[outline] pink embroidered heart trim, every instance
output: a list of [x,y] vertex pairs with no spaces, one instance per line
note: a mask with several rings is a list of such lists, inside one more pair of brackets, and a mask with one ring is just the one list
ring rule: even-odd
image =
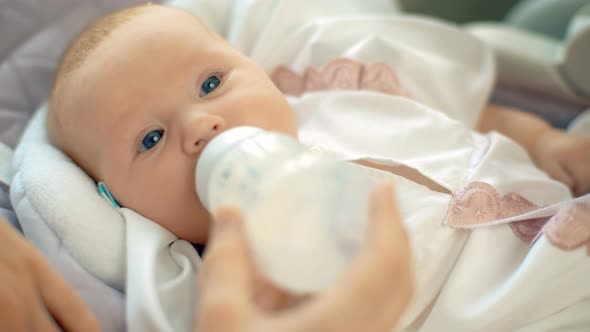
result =
[[532,219],[520,221],[512,222],[510,225],[513,232],[519,239],[527,243],[531,244],[535,242],[539,235],[543,227],[547,222],[550,218],[539,218],[535,219]]
[[[576,202],[567,205],[560,209],[545,225],[541,231],[546,236],[547,240],[555,246],[563,250],[568,251],[574,250],[586,246],[588,255],[590,255],[590,204],[583,202]],[[537,240],[542,235],[539,233],[533,242]]]
[[448,224],[455,226],[465,226],[476,225],[496,220],[510,217],[526,213],[537,209],[538,207],[523,197],[515,193],[509,193],[501,197],[494,187],[484,182],[475,181],[471,183],[462,190],[454,195],[449,209]]
[[360,81],[360,90],[370,90],[377,91],[388,94],[404,96],[412,98],[412,94],[401,85],[397,77],[388,65],[384,63],[373,63],[372,65],[366,66]]
[[339,58],[330,62],[319,69],[312,67],[308,67],[302,76],[294,72],[285,66],[279,66],[274,69],[270,76],[272,80],[279,89],[281,91],[286,94],[298,96],[306,92],[333,90],[371,90],[389,94],[409,97],[413,97],[412,94],[401,85],[397,77],[390,67],[384,63],[374,63],[367,66],[359,62],[349,59]]
[[[455,194],[450,204],[447,221],[449,225],[463,227],[476,225],[524,214],[540,208],[517,193],[508,193],[501,197],[494,187],[484,182],[472,182],[461,191]],[[554,216],[524,220],[510,223],[511,228],[516,237],[528,243],[533,244],[544,234],[549,242],[556,247],[566,251],[574,250],[585,246],[589,256],[590,254],[590,202],[577,201],[560,208]]]

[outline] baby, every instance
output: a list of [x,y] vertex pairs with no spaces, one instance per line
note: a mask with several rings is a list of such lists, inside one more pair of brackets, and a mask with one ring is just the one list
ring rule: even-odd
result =
[[56,78],[50,104],[48,127],[51,140],[97,181],[105,182],[119,203],[157,222],[180,238],[199,244],[206,243],[210,217],[195,193],[194,170],[199,156],[208,141],[224,130],[241,125],[253,126],[297,136],[295,117],[285,98],[259,66],[231,47],[220,37],[186,13],[161,6],[147,5],[121,11],[102,19],[96,25],[80,35],[67,52]]
[[[145,5],[119,11],[101,19],[78,36],[64,56],[56,77],[51,96],[47,122],[50,139],[96,181],[104,181],[120,204],[133,210],[158,223],[182,239],[199,244],[206,244],[210,217],[198,198],[194,188],[194,170],[200,154],[209,141],[223,131],[236,126],[253,126],[297,136],[296,118],[284,96],[261,67],[232,47],[221,37],[187,13],[160,5]],[[490,107],[483,114],[480,128],[484,130],[498,130],[522,143],[543,168],[557,178],[565,181],[580,194],[589,190],[590,178],[587,173],[588,162],[579,161],[572,165],[568,164],[569,158],[579,158],[589,143],[549,128],[547,124],[531,116],[497,107]]]
[[[419,84],[399,95],[367,91],[342,91],[307,94],[298,99],[288,100],[260,64],[255,63],[189,13],[158,5],[146,5],[123,10],[102,18],[77,37],[63,57],[50,98],[47,125],[50,140],[97,182],[104,181],[119,204],[155,222],[183,240],[206,245],[211,217],[195,192],[195,167],[204,148],[217,134],[236,126],[253,126],[290,135],[309,145],[313,139],[364,165],[399,174],[409,180],[400,192],[400,205],[413,241],[416,266],[417,292],[405,326],[415,324],[423,331],[458,330],[512,330],[537,323],[567,310],[584,310],[582,301],[589,294],[582,288],[566,293],[567,285],[582,284],[589,267],[579,250],[573,253],[559,251],[559,240],[548,243],[543,235],[535,245],[536,255],[528,244],[539,231],[538,220],[480,228],[472,232],[440,225],[446,215],[462,227],[461,222],[491,222],[539,207],[572,198],[565,187],[534,167],[521,147],[495,133],[480,136],[463,123],[426,104],[424,95],[416,94]],[[589,191],[590,182],[589,140],[559,132],[534,116],[497,106],[486,106],[479,117],[479,131],[499,131],[521,144],[538,166],[579,194]],[[446,27],[394,18],[385,27],[416,28],[410,32],[449,33]],[[468,54],[483,54],[480,42],[455,30],[451,32]],[[471,91],[448,91],[450,76],[433,84],[435,95],[447,101],[452,94],[465,95]],[[424,58],[444,68],[464,67],[462,62],[448,63],[457,57],[440,58],[430,55]],[[309,35],[315,44],[321,36],[331,43],[333,39],[318,22]],[[357,18],[345,22],[348,31],[338,31],[339,38],[353,31],[353,22],[371,27]],[[386,55],[379,41],[372,45],[360,37],[367,50]],[[343,55],[340,49],[332,59],[322,54],[320,64]],[[407,61],[401,52],[410,48],[398,47],[395,54]],[[542,273],[561,277],[535,278]],[[529,303],[544,303],[532,311]],[[277,2],[305,6],[304,2]],[[278,54],[281,50],[272,48],[269,54]],[[340,22],[326,20],[326,26]],[[466,313],[463,308],[479,308]],[[360,136],[362,145],[353,141]],[[337,75],[350,74],[345,69]],[[561,301],[545,301],[559,297]]]

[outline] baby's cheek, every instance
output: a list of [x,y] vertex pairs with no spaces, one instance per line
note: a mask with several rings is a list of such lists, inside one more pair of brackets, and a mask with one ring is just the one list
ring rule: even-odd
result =
[[266,96],[260,96],[260,98],[252,103],[247,109],[248,113],[244,114],[245,122],[249,125],[260,127],[264,129],[288,134],[292,136],[296,136],[297,130],[297,124],[295,114],[291,109],[289,105],[284,101],[282,96],[277,96],[270,95]]
[[170,206],[171,210],[166,217],[166,225],[162,225],[173,233],[178,237],[193,243],[204,244],[208,238],[208,234],[210,221],[210,217],[207,211],[196,197],[191,195],[182,200],[178,200]]

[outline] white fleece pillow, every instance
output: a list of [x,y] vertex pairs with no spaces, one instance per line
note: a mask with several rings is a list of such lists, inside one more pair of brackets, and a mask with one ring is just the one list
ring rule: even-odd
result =
[[120,290],[125,288],[126,264],[125,225],[123,216],[97,193],[95,182],[63,153],[49,143],[45,125],[47,109],[43,106],[34,116],[25,131],[14,157],[14,175],[11,185],[11,200],[25,234],[44,252],[54,252],[56,246],[62,246],[88,271],[106,283]]

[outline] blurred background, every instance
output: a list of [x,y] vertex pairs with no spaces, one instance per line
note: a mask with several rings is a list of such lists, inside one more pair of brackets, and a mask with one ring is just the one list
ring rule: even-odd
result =
[[577,116],[590,107],[590,0],[449,0],[445,1],[429,0],[397,0],[404,12],[426,15],[457,23],[489,44],[495,53],[498,71],[498,83],[492,97],[492,101],[533,112],[547,119],[557,127],[566,128]]
[[[498,84],[493,96],[493,101],[532,111],[543,116],[559,127],[566,127],[581,111],[590,108],[590,0],[390,0],[397,2],[406,13],[427,15],[456,23],[490,44],[498,61]],[[0,141],[12,147],[16,144],[20,133],[32,113],[47,97],[54,71],[60,56],[71,38],[89,22],[101,15],[121,7],[148,2],[144,0],[0,0]],[[584,7],[586,20],[576,25],[572,23]],[[156,3],[164,0],[151,0]]]
[[405,12],[428,15],[460,24],[473,22],[490,21],[502,22],[509,25],[534,31],[556,38],[563,38],[569,22],[574,14],[583,6],[590,3],[590,0],[497,0],[491,1],[477,0],[398,0]]
[[[435,16],[451,21],[459,23],[463,23],[475,21],[487,21],[491,20],[498,21],[503,20],[509,11],[520,1],[518,0],[496,0],[492,1],[476,0],[400,0],[401,4],[406,11],[414,13],[418,13]],[[569,0],[560,0],[564,2]]]

